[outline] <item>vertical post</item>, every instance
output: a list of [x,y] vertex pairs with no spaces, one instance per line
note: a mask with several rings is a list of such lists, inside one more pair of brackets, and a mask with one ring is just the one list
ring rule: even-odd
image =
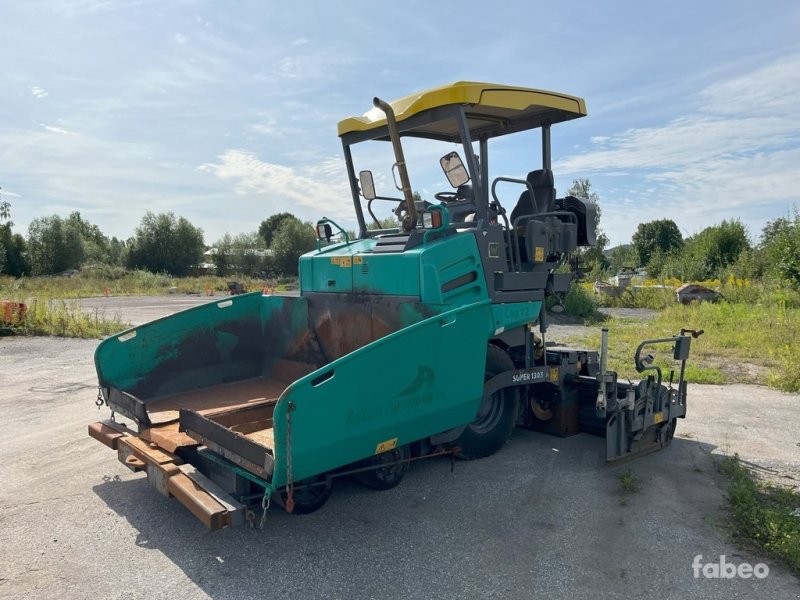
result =
[[480,163],[481,190],[482,196],[478,197],[478,204],[488,205],[489,201],[488,192],[489,188],[488,179],[488,138],[484,136],[480,140]]
[[550,123],[545,123],[542,127],[542,169],[551,170],[551,138]]
[[601,335],[601,348],[599,372],[600,382],[596,403],[596,414],[604,418],[606,414],[606,408],[607,388],[606,384],[607,376],[607,363],[608,341],[608,328],[602,328]]
[[[472,179],[476,197],[481,199],[488,198],[483,190],[488,189],[485,181],[482,181],[481,173],[476,160],[469,132],[463,107],[459,105],[457,108],[456,118],[469,172]],[[487,201],[482,201],[477,203],[477,216],[480,221],[485,221],[487,213]]]
[[343,139],[342,143],[348,177],[350,183],[353,200],[359,228],[359,238],[362,239],[366,236],[367,227],[364,218],[360,200],[358,181],[355,174],[351,151],[349,146]]

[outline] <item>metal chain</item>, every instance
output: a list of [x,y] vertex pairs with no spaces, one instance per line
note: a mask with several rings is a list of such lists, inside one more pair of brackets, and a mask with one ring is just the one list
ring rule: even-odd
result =
[[97,399],[96,397],[95,403],[99,410],[105,403],[105,401],[102,394],[102,390],[101,386],[98,386]]
[[293,403],[289,402],[287,407],[286,418],[286,462],[287,484],[287,490],[286,509],[288,513],[293,513],[294,503],[293,493],[294,489],[292,465],[291,425],[291,414],[295,407]]
[[259,526],[259,530],[263,531],[264,526],[268,509],[270,505],[270,492],[269,488],[265,488],[265,491],[261,501],[262,513]]

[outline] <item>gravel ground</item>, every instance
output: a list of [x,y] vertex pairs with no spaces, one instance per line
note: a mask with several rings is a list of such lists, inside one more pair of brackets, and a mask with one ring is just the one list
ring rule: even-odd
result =
[[[800,480],[796,418],[799,397],[755,386],[690,386],[689,411],[671,448],[615,468],[603,465],[603,440],[585,434],[563,439],[520,430],[500,453],[480,461],[456,463],[452,474],[448,459],[417,463],[399,487],[387,492],[369,491],[348,480],[339,483],[325,508],[302,518],[271,508],[264,532],[242,528],[209,533],[177,502],[160,497],[141,474],[133,474],[116,461],[115,454],[86,435],[86,425],[108,415],[94,406],[96,382],[92,358],[97,341],[44,338],[0,338],[0,455],[0,598],[416,598],[696,598],[800,598],[800,580],[774,561],[731,540],[726,529],[722,481],[713,467],[713,453],[737,452],[748,462],[786,483]],[[770,570],[766,579],[694,579],[691,563],[699,553],[705,562],[766,563]],[[628,468],[641,488],[623,504],[619,476]]]

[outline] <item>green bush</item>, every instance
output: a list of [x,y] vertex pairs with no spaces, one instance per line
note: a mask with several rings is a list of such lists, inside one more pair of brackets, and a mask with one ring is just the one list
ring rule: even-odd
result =
[[800,520],[791,513],[800,505],[800,495],[788,489],[774,486],[758,482],[737,456],[720,459],[718,469],[728,478],[727,499],[732,511],[737,532],[773,555],[783,559],[796,573],[800,573]]
[[569,290],[562,298],[551,295],[546,298],[545,305],[547,310],[551,311],[554,306],[560,305],[564,307],[563,314],[592,321],[603,317],[597,310],[598,306],[593,293],[589,291],[581,284],[574,281]]

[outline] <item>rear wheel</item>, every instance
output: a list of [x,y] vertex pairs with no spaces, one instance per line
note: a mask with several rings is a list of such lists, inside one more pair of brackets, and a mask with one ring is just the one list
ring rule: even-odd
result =
[[353,477],[360,483],[370,488],[378,490],[386,490],[394,488],[398,485],[410,468],[410,463],[406,461],[410,458],[410,447],[406,445],[390,451],[376,455],[354,466],[358,467],[377,466],[377,468],[354,474]]
[[[481,458],[494,454],[506,443],[516,423],[518,396],[516,388],[506,388],[497,391],[483,404],[476,419],[470,423],[453,443],[461,449],[459,457],[469,460]],[[487,353],[484,381],[487,381],[496,375],[515,368],[509,356],[499,348],[489,345]]]

